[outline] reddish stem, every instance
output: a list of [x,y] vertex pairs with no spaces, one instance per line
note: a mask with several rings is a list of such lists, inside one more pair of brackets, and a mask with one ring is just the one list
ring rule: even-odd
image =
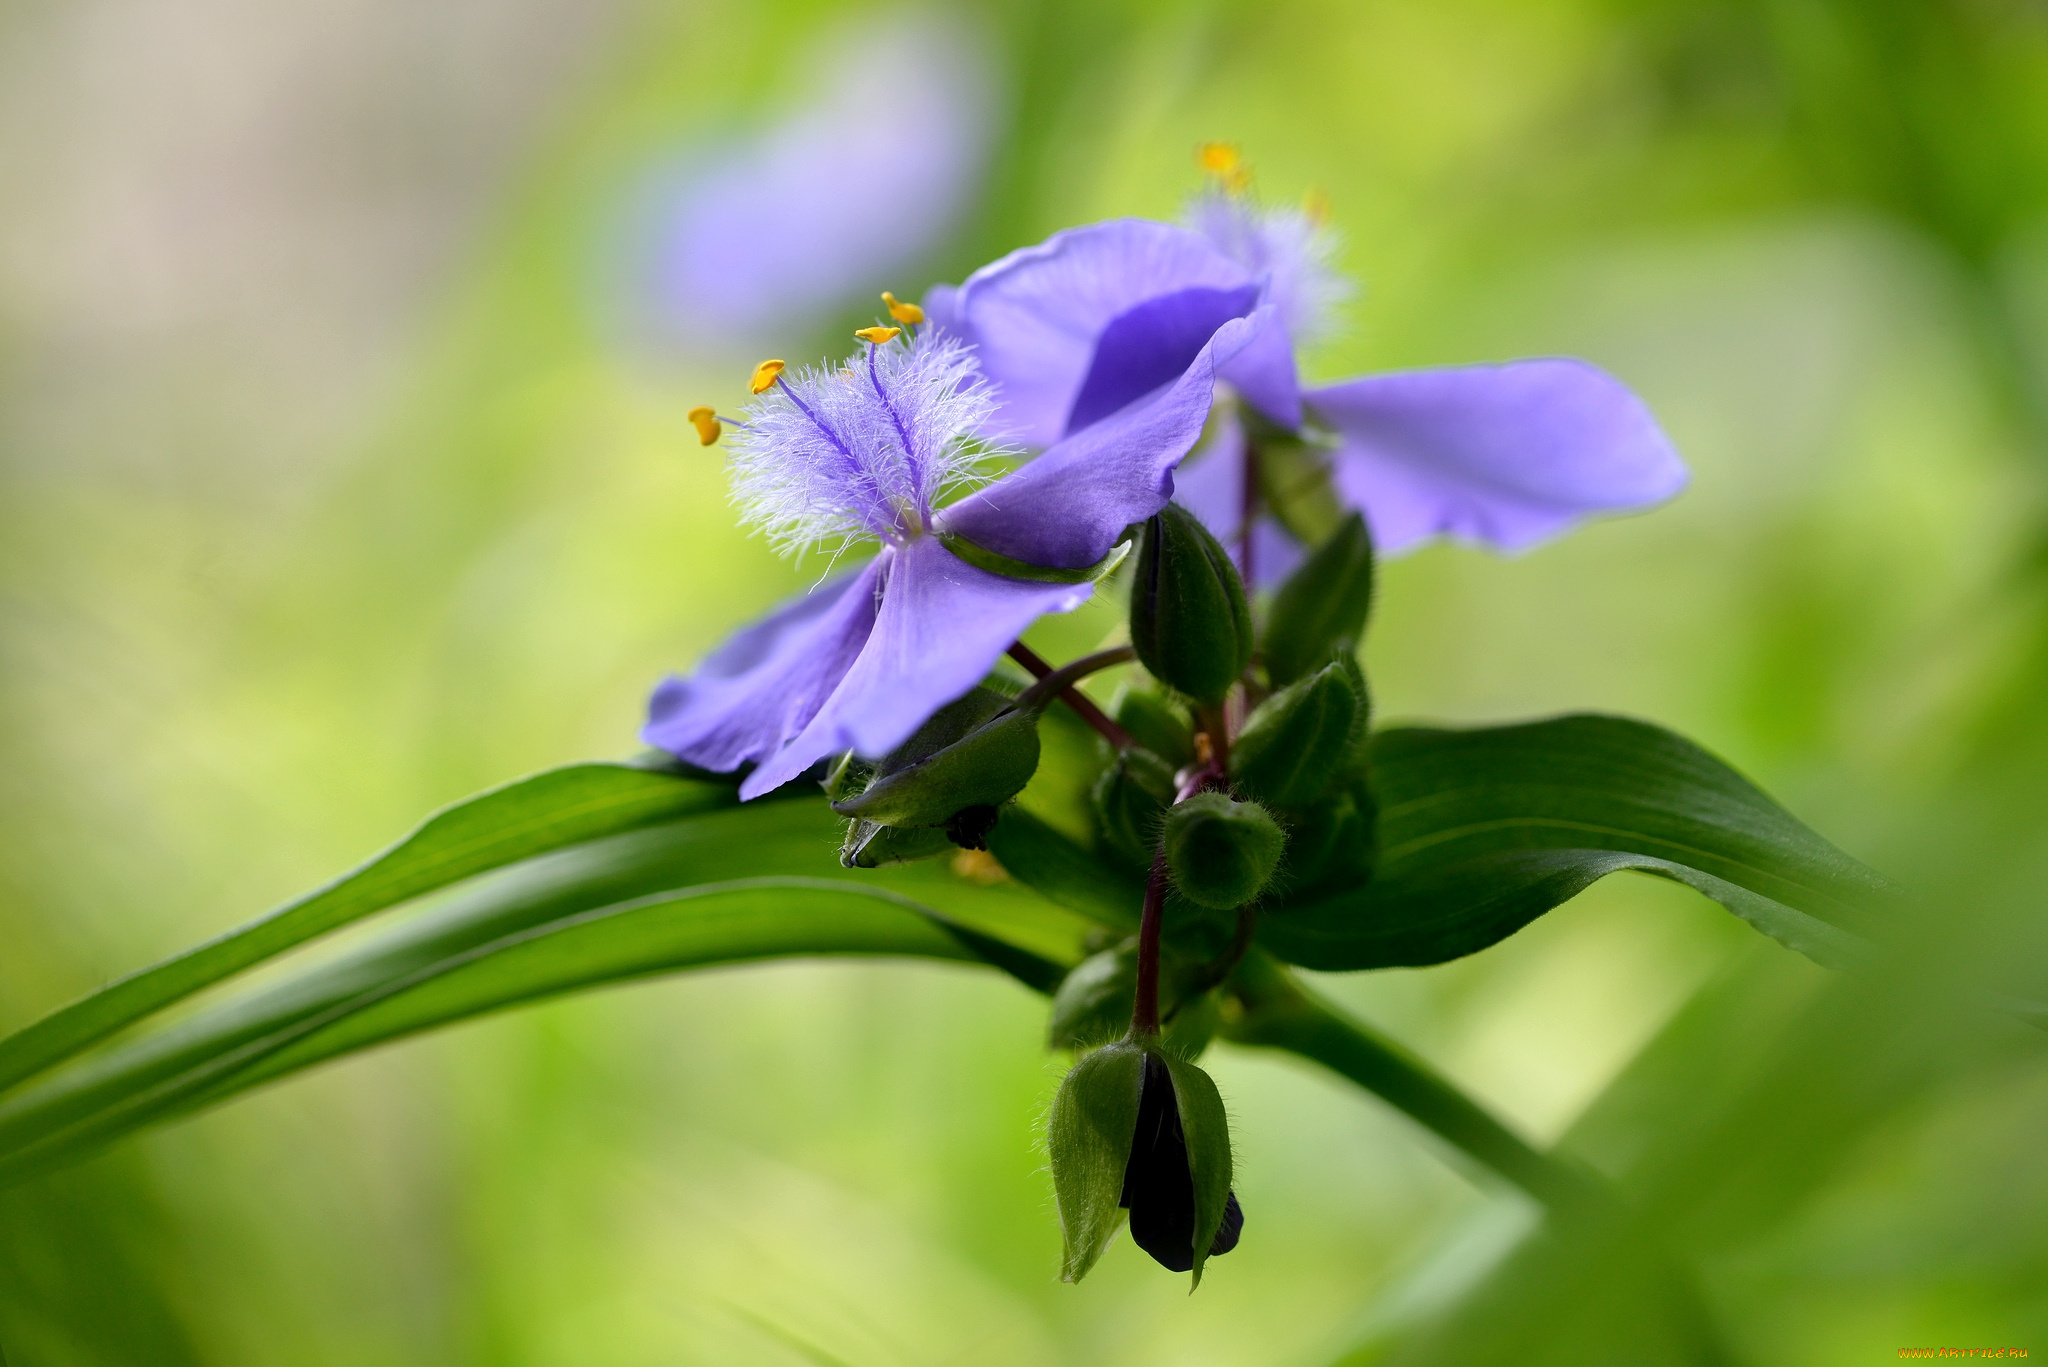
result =
[[1167,872],[1163,848],[1155,853],[1145,893],[1139,933],[1136,983],[1131,1031],[1137,1037],[1155,1037],[1161,1032],[1158,995],[1160,946],[1164,903],[1167,887]]
[[[1129,749],[1135,743],[1130,734],[1108,716],[1090,699],[1076,688],[1068,687],[1059,694],[1060,699],[1102,736],[1115,750]],[[1007,654],[1035,677],[1042,680],[1053,673],[1053,667],[1020,640],[1009,646]]]

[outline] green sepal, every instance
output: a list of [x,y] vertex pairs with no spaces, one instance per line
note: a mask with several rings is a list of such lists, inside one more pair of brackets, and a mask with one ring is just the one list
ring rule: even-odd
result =
[[1037,769],[1040,753],[1037,709],[1015,708],[1001,712],[957,741],[905,767],[881,774],[859,795],[832,804],[842,814],[889,826],[940,826],[966,808],[999,805],[1023,789]]
[[1346,669],[1333,662],[1266,699],[1250,714],[1230,754],[1230,771],[1234,786],[1262,801],[1289,808],[1305,807],[1320,798],[1345,769],[1358,718],[1358,697]]
[[1155,1047],[1152,1051],[1166,1064],[1173,1081],[1177,1109],[1183,1129],[1195,1199],[1192,1288],[1199,1286],[1205,1261],[1223,1218],[1234,1177],[1227,1115],[1219,1092],[1207,1073],[1172,1049]]
[[1285,847],[1285,835],[1271,814],[1255,802],[1236,802],[1223,793],[1211,792],[1196,795],[1170,809],[1164,822],[1163,846],[1176,891],[1194,904],[1214,909],[1234,909],[1255,899],[1276,870]]
[[1132,643],[1141,662],[1157,678],[1200,703],[1215,706],[1248,665],[1255,633],[1240,577],[1226,550],[1191,513],[1171,502],[1146,524],[1131,596],[1130,623]]
[[860,759],[853,751],[849,750],[838,757],[832,764],[820,782],[828,800],[836,802],[857,794],[871,781],[875,771],[874,765]]
[[1377,848],[1374,805],[1370,790],[1362,783],[1338,790],[1325,799],[1289,817],[1286,874],[1289,900],[1339,892],[1361,886],[1371,877]]
[[1338,650],[1349,653],[1361,638],[1372,604],[1375,576],[1375,558],[1368,528],[1361,513],[1353,512],[1276,591],[1261,646],[1269,679],[1277,686],[1288,685],[1316,668]]
[[1062,1281],[1077,1282],[1089,1272],[1124,1221],[1124,1212],[1119,1203],[1137,1121],[1145,1051],[1126,1038],[1079,1059],[1059,1088],[1052,1105],[1048,1133],[1048,1149],[1064,1243]]
[[1036,565],[1007,557],[983,547],[952,531],[941,529],[933,533],[941,544],[958,558],[977,568],[1007,578],[1030,582],[1060,584],[1092,584],[1111,574],[1131,552],[1129,541],[1121,541],[1101,560],[1092,565],[1076,569],[1066,569]]
[[943,827],[898,827],[855,819],[849,822],[840,853],[841,867],[869,869],[916,861],[952,851],[955,844]]
[[1178,768],[1189,763],[1193,755],[1193,726],[1183,706],[1155,689],[1125,684],[1118,689],[1109,709],[1110,715],[1138,743]]
[[1091,790],[1091,801],[1104,846],[1136,867],[1148,868],[1158,844],[1161,824],[1175,794],[1174,771],[1167,761],[1140,746],[1120,751],[1098,777]]

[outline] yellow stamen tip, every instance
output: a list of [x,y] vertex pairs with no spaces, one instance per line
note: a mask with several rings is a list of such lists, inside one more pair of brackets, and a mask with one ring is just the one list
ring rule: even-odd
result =
[[898,323],[913,326],[925,322],[925,313],[918,304],[899,302],[891,292],[885,291],[880,296],[892,318]]
[[1199,164],[1205,172],[1228,179],[1242,172],[1243,162],[1240,150],[1235,144],[1223,142],[1209,142],[1201,145],[1197,154]]
[[1331,198],[1327,192],[1320,187],[1311,187],[1304,196],[1303,211],[1313,226],[1320,228],[1329,223],[1333,210]]
[[713,408],[706,406],[700,406],[690,410],[686,416],[688,420],[695,428],[700,438],[700,443],[705,446],[713,445],[720,437],[722,428]]
[[786,363],[779,359],[768,359],[759,363],[755,369],[749,382],[750,393],[758,395],[770,388],[786,367]]
[[854,336],[866,342],[876,345],[885,344],[901,334],[901,327],[883,326],[872,326],[856,330]]

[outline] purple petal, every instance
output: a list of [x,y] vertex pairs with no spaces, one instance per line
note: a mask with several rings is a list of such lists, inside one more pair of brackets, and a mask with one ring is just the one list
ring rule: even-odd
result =
[[1275,323],[1264,328],[1221,372],[1221,376],[1250,404],[1279,426],[1293,431],[1302,423],[1302,399],[1295,363],[1293,343],[1275,305]]
[[1152,400],[1132,406],[1063,440],[1020,469],[940,512],[940,525],[1000,554],[1036,565],[1072,569],[1090,566],[1105,556],[1125,527],[1154,515],[1174,493],[1174,469],[1200,436],[1211,405],[1216,370],[1274,319],[1270,308],[1223,325],[1171,387]]
[[867,643],[877,617],[875,588],[885,567],[885,555],[788,603],[762,621],[735,634],[686,678],[669,677],[652,694],[642,740],[711,771],[727,772],[746,762],[766,759],[807,726]]
[[1065,231],[1039,245],[1017,251],[975,273],[940,307],[949,327],[977,345],[984,372],[999,388],[1005,406],[997,419],[1006,433],[1033,446],[1050,446],[1065,433],[1096,359],[1097,342],[1118,318],[1155,299],[1188,291],[1233,292],[1255,284],[1246,271],[1197,234],[1174,225],[1126,218]]
[[1305,397],[1341,434],[1332,474],[1341,497],[1365,512],[1380,553],[1396,553],[1436,534],[1517,550],[1559,533],[1589,514],[1640,508],[1673,497],[1688,480],[1686,467],[1644,403],[1616,379],[1584,361],[1555,358],[1371,376],[1312,391]]
[[1097,339],[1088,371],[1076,396],[1064,430],[1067,436],[1116,412],[1181,376],[1222,324],[1248,314],[1257,303],[1258,287],[1249,285],[1233,290],[1194,288],[1163,295],[1133,307],[1111,320]]
[[931,537],[923,537],[895,551],[874,628],[855,661],[802,733],[747,778],[739,790],[742,799],[755,797],[795,778],[819,759],[851,749],[867,756],[881,756],[903,742],[936,710],[977,684],[1019,634],[1042,614],[1072,610],[1090,597],[1091,585],[1048,585],[1003,578],[965,564]]

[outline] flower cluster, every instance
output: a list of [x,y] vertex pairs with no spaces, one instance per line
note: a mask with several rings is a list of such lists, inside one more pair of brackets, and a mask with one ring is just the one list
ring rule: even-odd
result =
[[[1372,880],[1378,845],[1368,687],[1356,653],[1369,613],[1376,557],[1443,535],[1518,550],[1593,514],[1645,507],[1678,491],[1686,471],[1646,407],[1618,381],[1583,361],[1550,358],[1301,384],[1295,344],[1325,330],[1346,292],[1317,212],[1260,208],[1234,151],[1211,146],[1202,158],[1217,179],[1180,224],[1125,219],[1062,232],[907,305],[884,295],[892,322],[858,330],[861,348],[842,364],[797,370],[763,361],[742,416],[691,415],[707,445],[731,425],[731,487],[744,519],[786,552],[874,539],[877,553],[736,635],[689,676],[666,679],[654,692],[645,739],[704,770],[737,772],[743,801],[811,776],[849,823],[841,859],[853,869],[929,857],[959,846],[1015,858],[1002,813],[1039,769],[1038,717],[1062,697],[1106,742],[1089,798],[1097,841],[1067,862],[1086,878],[1143,890],[1132,936],[1072,970],[1054,1000],[1054,1040],[1086,1048],[1052,1108],[1050,1149],[1071,1278],[1083,1276],[1122,1226],[1162,1265],[1189,1272],[1237,1246],[1245,1218],[1232,1187],[1228,1125],[1214,1084],[1193,1062],[1214,1022],[1193,1008],[1245,965],[1268,899],[1350,895]],[[1073,610],[1128,558],[1129,642],[1053,669],[1018,639],[1040,615]],[[1069,686],[1087,672],[1136,660],[1145,678],[1107,715]],[[983,457],[1006,437],[1038,452],[1000,477],[984,478]],[[1021,693],[990,671],[1006,651],[1040,679]]]

